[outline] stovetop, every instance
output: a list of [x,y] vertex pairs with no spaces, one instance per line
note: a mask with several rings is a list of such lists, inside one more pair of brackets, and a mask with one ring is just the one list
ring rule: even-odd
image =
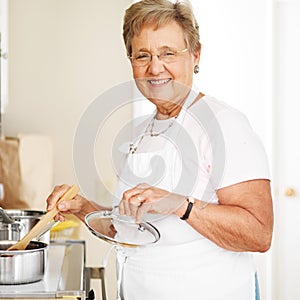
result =
[[38,282],[28,284],[12,285],[0,285],[0,299],[57,299],[62,298],[85,299],[85,241],[75,241],[52,242],[50,243],[48,251],[48,260],[44,277],[44,279]]

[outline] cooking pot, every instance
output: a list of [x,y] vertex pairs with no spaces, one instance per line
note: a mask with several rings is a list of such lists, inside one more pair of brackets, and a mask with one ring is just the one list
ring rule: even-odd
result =
[[[15,210],[5,210],[10,217],[17,222],[10,224],[6,224],[0,223],[0,240],[21,240],[35,225],[45,213],[44,211],[34,210]],[[47,232],[41,235],[35,239],[49,244],[50,238],[50,233],[49,229],[56,223],[52,222],[47,229],[46,227]]]
[[44,275],[46,267],[47,259],[47,254],[48,246],[46,243],[35,241],[31,241],[25,250],[9,251],[5,250],[17,242],[15,241],[0,241],[0,284],[5,285],[30,283],[38,281],[42,279]]

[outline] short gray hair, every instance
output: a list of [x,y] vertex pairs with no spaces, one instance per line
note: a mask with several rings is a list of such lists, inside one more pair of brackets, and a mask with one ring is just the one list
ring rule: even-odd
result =
[[167,0],[142,0],[133,4],[127,9],[124,17],[123,32],[123,37],[128,57],[131,56],[132,52],[131,46],[133,37],[139,34],[143,25],[155,22],[157,24],[157,28],[170,22],[175,21],[182,27],[186,42],[191,52],[196,52],[201,50],[201,45],[200,41],[199,28],[198,24],[193,13],[192,7],[188,0],[182,1],[177,0],[177,1],[173,3]]

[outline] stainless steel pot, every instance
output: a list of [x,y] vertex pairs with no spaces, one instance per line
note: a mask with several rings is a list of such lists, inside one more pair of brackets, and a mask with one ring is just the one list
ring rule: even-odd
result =
[[[0,224],[0,240],[21,240],[35,225],[38,222],[45,212],[36,210],[5,210],[10,217],[16,222],[12,224]],[[50,239],[50,233],[48,229],[46,233],[36,239],[37,240],[47,243],[49,243]],[[49,229],[54,225],[54,223],[49,225]]]
[[4,285],[30,283],[38,281],[42,279],[44,275],[46,267],[47,259],[47,255],[48,245],[42,242],[32,241],[25,250],[7,251],[6,249],[17,242],[15,241],[0,241],[0,284]]

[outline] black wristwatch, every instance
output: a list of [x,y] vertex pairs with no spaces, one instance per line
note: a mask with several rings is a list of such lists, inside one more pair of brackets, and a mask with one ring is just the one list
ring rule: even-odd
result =
[[189,216],[195,201],[196,200],[192,197],[187,197],[188,204],[187,209],[184,215],[179,219],[184,220],[188,219]]

